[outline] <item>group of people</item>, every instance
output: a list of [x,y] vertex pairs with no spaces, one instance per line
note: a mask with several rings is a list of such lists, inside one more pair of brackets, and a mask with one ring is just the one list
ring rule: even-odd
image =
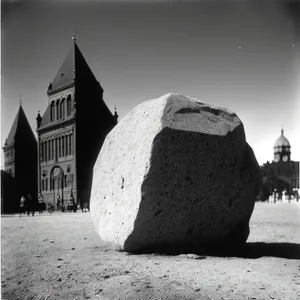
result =
[[275,189],[271,195],[269,197],[268,201],[269,203],[284,202],[284,203],[291,202],[291,200],[295,200],[298,202],[299,197],[299,193],[297,189],[296,190],[295,195],[288,194],[287,190],[285,189],[280,193]]
[[[62,201],[59,192],[56,197],[56,206],[58,212],[60,209],[63,213],[65,210],[65,206],[63,198]],[[70,199],[70,201],[67,206],[67,211],[71,211],[76,212],[77,210],[77,206],[75,202],[73,194],[71,194]]]
[[28,194],[27,197],[23,196],[21,197],[20,202],[20,213],[19,217],[23,216],[21,215],[27,213],[28,217],[29,216],[31,212],[33,217],[35,213],[35,211],[39,211],[39,213],[44,213],[42,212],[46,209],[46,205],[41,194],[39,194],[38,198],[38,202],[37,200],[32,198],[31,194]]
[[[27,197],[22,196],[20,200],[20,217],[24,214],[30,215],[31,212],[33,217],[35,213],[35,211],[39,211],[41,215],[47,208],[50,214],[55,210],[55,206],[51,203],[46,204],[43,199],[43,197],[41,193],[39,193],[37,199],[32,199],[31,195],[29,193]],[[63,211],[76,212],[77,210],[77,205],[74,198],[73,194],[71,194],[70,199],[66,208],[65,204],[64,199],[61,199],[59,192],[56,197],[56,207],[57,211],[60,211],[65,212]],[[89,211],[89,207],[88,203],[84,203],[82,207],[82,212],[86,212]]]

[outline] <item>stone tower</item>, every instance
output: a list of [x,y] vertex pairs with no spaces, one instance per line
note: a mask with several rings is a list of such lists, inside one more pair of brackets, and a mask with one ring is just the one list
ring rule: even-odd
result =
[[47,93],[48,97],[48,106],[42,117],[39,113],[36,119],[37,123],[39,164],[38,169],[38,190],[43,195],[44,201],[56,205],[57,194],[64,205],[65,209],[68,205],[72,195],[76,204],[82,207],[84,203],[89,203],[93,169],[94,164],[105,138],[107,134],[117,123],[117,114],[113,115],[106,105],[103,99],[103,89],[96,79],[78,47],[74,38],[73,45],[57,74],[49,85]]
[[[37,142],[21,104],[20,106],[13,123],[3,148],[4,154],[4,160],[5,178],[10,177],[10,180],[3,180],[4,185],[2,185],[3,191],[3,201],[2,205],[4,212],[19,212],[19,201],[22,196],[27,196],[29,193],[34,199],[37,194]],[[4,183],[10,181],[9,186]]]

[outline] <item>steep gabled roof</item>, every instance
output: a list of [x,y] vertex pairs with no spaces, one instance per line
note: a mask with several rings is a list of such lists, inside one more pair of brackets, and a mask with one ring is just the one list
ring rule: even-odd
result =
[[20,105],[19,109],[13,123],[8,136],[6,143],[6,145],[10,145],[15,142],[15,136],[18,135],[23,137],[27,137],[29,139],[33,139],[36,141],[35,137],[29,123],[24,111],[21,105]]
[[71,84],[76,80],[77,81],[81,80],[88,81],[93,80],[97,81],[95,77],[83,56],[74,39],[74,42],[66,58],[60,68],[57,74],[49,87],[49,91]]
[[49,105],[46,110],[43,116],[42,115],[42,119],[41,122],[40,127],[44,127],[43,126],[48,124],[49,122],[50,124],[50,105]]

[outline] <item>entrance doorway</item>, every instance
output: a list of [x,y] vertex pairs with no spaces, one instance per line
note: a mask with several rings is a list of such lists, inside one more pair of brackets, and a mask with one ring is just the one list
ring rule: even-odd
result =
[[58,208],[58,200],[60,201],[59,205],[60,209],[64,210],[64,174],[63,169],[59,166],[55,166],[51,171],[50,177],[50,181],[52,186],[53,194],[53,204],[55,208]]

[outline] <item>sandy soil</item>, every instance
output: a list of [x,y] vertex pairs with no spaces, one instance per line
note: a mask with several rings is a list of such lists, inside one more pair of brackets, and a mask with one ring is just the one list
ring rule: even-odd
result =
[[266,204],[258,203],[255,208],[251,221],[251,232],[244,252],[224,257],[216,256],[181,255],[174,256],[158,255],[130,255],[124,252],[115,252],[102,245],[94,229],[89,213],[57,213],[50,216],[47,212],[33,217],[2,216],[2,299],[73,299],[232,299],[300,299],[300,203],[278,204]]

